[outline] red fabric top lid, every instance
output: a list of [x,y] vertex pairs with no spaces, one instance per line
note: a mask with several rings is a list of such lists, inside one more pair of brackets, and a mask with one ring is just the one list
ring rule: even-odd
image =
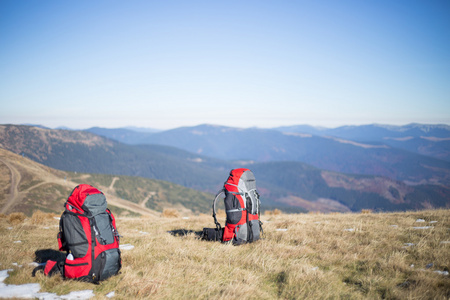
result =
[[[81,184],[74,188],[74,189],[68,199],[66,205],[66,209],[73,212],[80,213],[84,213],[84,211],[82,207],[86,198],[86,196],[94,194],[101,194],[102,192],[98,190],[98,189],[87,184]],[[69,205],[73,207],[69,207],[69,206]]]
[[228,183],[236,185],[240,184],[239,183],[240,178],[244,172],[249,171],[249,169],[243,168],[237,168],[239,169],[234,169],[230,171],[230,174],[228,179],[227,182]]

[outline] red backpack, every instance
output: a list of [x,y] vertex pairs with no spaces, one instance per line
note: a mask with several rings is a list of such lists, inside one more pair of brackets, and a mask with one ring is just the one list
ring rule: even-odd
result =
[[[253,242],[260,239],[262,232],[262,223],[259,219],[260,213],[260,203],[259,195],[256,189],[256,182],[254,174],[248,169],[241,168],[231,170],[228,178],[224,185],[223,189],[218,192],[213,202],[213,218],[217,228],[204,228],[203,234],[203,238],[207,240],[219,240],[223,242],[231,241],[236,245]],[[216,201],[224,194],[224,201],[226,213],[226,223],[223,230],[216,217]]]
[[61,216],[58,237],[59,250],[68,252],[63,262],[59,262],[50,260],[45,264],[44,273],[51,276],[55,273],[60,273],[66,278],[76,279],[96,283],[118,273],[121,268],[121,257],[119,247],[119,235],[116,226],[114,217],[107,207],[106,199],[103,193],[94,187],[86,184],[81,184],[74,188],[65,205],[65,210]]

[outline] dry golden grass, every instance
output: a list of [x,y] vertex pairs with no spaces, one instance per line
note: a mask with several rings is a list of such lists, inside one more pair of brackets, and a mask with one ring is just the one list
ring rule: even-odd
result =
[[[109,292],[115,291],[116,299],[150,298],[155,299],[274,299],[443,299],[450,298],[450,277],[434,271],[449,271],[450,235],[450,210],[429,210],[420,212],[355,214],[327,214],[263,215],[264,239],[248,245],[238,246],[198,240],[196,233],[204,227],[215,227],[211,216],[192,216],[188,219],[159,217],[151,218],[117,218],[118,230],[123,237],[120,243],[133,245],[134,249],[122,251],[123,267],[120,274],[98,285],[61,279],[57,277],[48,278],[40,274],[31,278],[32,267],[28,265],[34,258],[34,251],[41,249],[57,249],[56,235],[58,228],[58,220],[42,217],[39,224],[27,219],[11,228],[8,222],[0,220],[0,261],[2,269],[12,268],[6,284],[40,283],[41,291],[64,294],[77,290],[92,289],[98,299],[104,299]],[[187,234],[175,236],[169,232],[181,229]],[[415,221],[423,218],[421,224]]]
[[164,209],[161,215],[162,217],[169,218],[178,218],[180,216],[179,212],[175,209]]
[[277,215],[281,215],[282,213],[282,211],[278,209],[273,209],[275,210],[269,210],[264,212],[264,215],[268,216]]
[[31,220],[30,220],[33,225],[40,225],[44,224],[49,220],[53,220],[56,216],[56,214],[50,213],[45,213],[39,210],[36,210],[31,217]]
[[16,212],[18,213],[12,213],[8,216],[8,220],[10,224],[15,225],[22,223],[26,218],[26,216],[25,214],[21,212]]

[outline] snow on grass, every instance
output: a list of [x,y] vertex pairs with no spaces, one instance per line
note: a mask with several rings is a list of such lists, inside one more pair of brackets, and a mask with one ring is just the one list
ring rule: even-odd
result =
[[39,283],[33,283],[18,285],[8,285],[3,282],[9,276],[7,272],[12,271],[12,269],[0,270],[0,298],[12,298],[33,299],[37,298],[47,300],[59,300],[61,299],[74,300],[78,299],[79,300],[89,299],[95,296],[93,290],[89,290],[75,291],[70,293],[66,295],[59,296],[53,293],[39,293],[41,287]]
[[113,291],[105,295],[107,298],[111,298],[115,296],[115,292]]
[[423,226],[421,227],[413,227],[413,229],[417,229],[421,230],[424,229],[430,229],[434,227],[432,226]]
[[122,250],[130,250],[134,249],[134,246],[130,244],[123,244],[119,246],[119,249]]

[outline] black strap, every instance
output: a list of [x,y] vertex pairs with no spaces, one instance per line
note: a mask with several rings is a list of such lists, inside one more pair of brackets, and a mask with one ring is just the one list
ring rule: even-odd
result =
[[222,193],[224,193],[224,189],[221,189],[216,195],[213,201],[212,210],[213,208],[213,214],[214,222],[218,231],[222,230],[221,229],[221,226],[217,219],[216,215],[216,211],[215,206],[217,200]]
[[32,273],[32,277],[35,277],[36,273],[36,272],[42,270],[43,272],[45,268],[45,264],[46,263],[42,264],[33,269]]

